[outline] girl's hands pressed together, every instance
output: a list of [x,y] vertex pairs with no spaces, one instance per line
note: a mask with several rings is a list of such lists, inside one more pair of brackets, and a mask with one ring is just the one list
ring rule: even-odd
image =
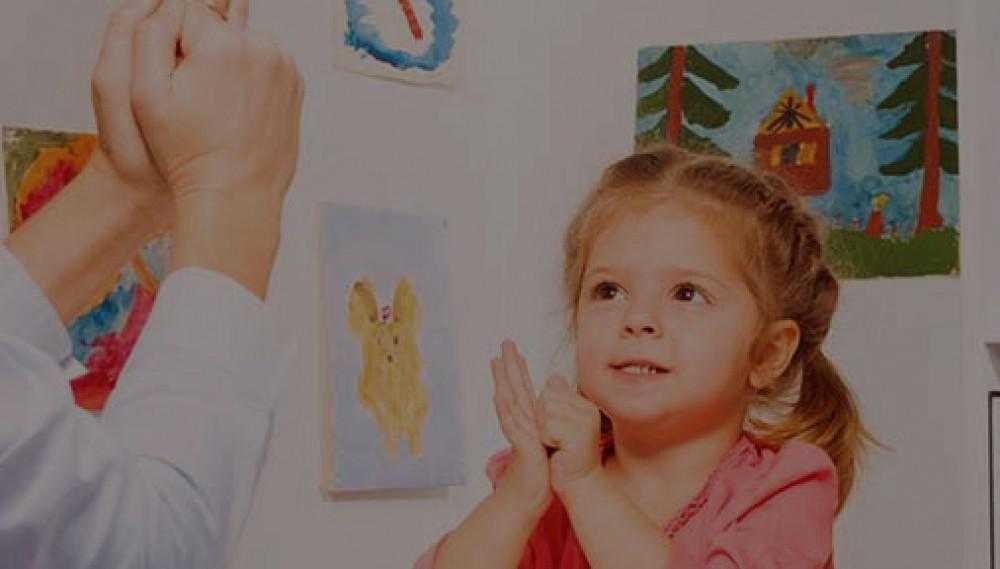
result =
[[552,497],[549,478],[549,461],[540,435],[537,419],[537,401],[526,363],[513,342],[508,340],[502,343],[501,357],[490,360],[495,389],[494,401],[501,430],[512,446],[513,460],[498,483],[497,493],[510,493],[517,502],[524,505],[528,512],[539,515],[547,509]]
[[556,449],[550,460],[551,486],[556,493],[563,494],[573,483],[601,470],[600,429],[600,412],[597,406],[570,386],[566,379],[557,375],[549,378],[539,399],[537,410],[537,420],[543,444]]

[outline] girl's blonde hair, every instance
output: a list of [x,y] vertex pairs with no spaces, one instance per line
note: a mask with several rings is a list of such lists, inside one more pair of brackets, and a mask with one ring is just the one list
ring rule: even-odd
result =
[[839,285],[823,257],[821,227],[806,209],[802,199],[775,175],[759,172],[722,158],[695,155],[667,145],[638,152],[607,167],[596,189],[583,202],[567,229],[564,240],[564,286],[571,331],[575,330],[577,306],[585,267],[594,238],[626,214],[642,211],[665,201],[682,204],[707,222],[728,231],[742,263],[743,276],[766,322],[790,318],[800,327],[800,342],[789,365],[781,377],[767,387],[757,391],[751,403],[747,427],[757,438],[776,447],[793,438],[819,445],[829,454],[838,472],[840,497],[838,512],[852,488],[863,450],[873,439],[864,426],[851,391],[822,349],[838,301]]

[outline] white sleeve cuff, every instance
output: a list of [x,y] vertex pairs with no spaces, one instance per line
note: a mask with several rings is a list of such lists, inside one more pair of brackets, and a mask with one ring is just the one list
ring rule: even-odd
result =
[[[271,315],[262,301],[232,279],[213,271],[193,267],[179,270],[169,275],[161,285],[151,314],[128,364],[131,376],[155,378],[172,376],[170,385],[143,385],[138,391],[164,389],[171,392],[200,392],[225,393],[252,407],[271,409],[276,395],[276,376],[280,361],[278,340]],[[209,373],[181,374],[163,373],[176,368],[205,371]],[[122,390],[131,391],[131,385],[119,385]]]

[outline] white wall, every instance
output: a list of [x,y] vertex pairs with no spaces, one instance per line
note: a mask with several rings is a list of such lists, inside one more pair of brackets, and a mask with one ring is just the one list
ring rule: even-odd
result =
[[[568,352],[556,353],[562,337],[558,297],[559,237],[571,211],[606,162],[630,150],[634,115],[636,49],[641,46],[959,27],[962,142],[963,277],[847,283],[829,349],[855,386],[872,429],[896,451],[871,457],[870,469],[837,526],[838,568],[986,567],[985,388],[993,382],[981,346],[987,323],[979,307],[1000,276],[983,269],[999,234],[986,228],[989,211],[1000,211],[994,196],[996,137],[985,123],[968,119],[996,100],[1000,38],[977,13],[992,12],[993,25],[1000,22],[993,0],[758,0],[751,2],[708,0],[551,0],[470,0],[463,3],[461,83],[453,92],[419,89],[342,73],[331,68],[330,0],[297,3],[255,0],[255,27],[274,30],[299,62],[308,83],[300,170],[286,209],[286,229],[272,291],[272,301],[283,307],[280,327],[299,340],[256,501],[234,565],[242,569],[298,567],[407,567],[425,546],[460,520],[487,491],[480,465],[502,443],[492,418],[487,361],[504,335],[520,342],[537,377],[562,365]],[[317,346],[315,202],[333,200],[449,216],[451,285],[463,393],[469,484],[448,491],[331,503],[321,500]],[[105,9],[103,0],[7,0],[0,12],[0,122],[90,130],[88,73],[96,54]],[[992,61],[969,56],[993,52]]]

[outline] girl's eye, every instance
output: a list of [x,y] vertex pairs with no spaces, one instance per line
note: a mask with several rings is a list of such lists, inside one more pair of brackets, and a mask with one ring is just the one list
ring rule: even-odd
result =
[[674,298],[680,301],[690,303],[708,303],[707,299],[699,288],[689,283],[685,283],[675,288],[674,293]]
[[602,282],[595,286],[593,290],[593,298],[600,300],[614,300],[622,297],[624,293],[620,286],[614,283],[608,282]]

